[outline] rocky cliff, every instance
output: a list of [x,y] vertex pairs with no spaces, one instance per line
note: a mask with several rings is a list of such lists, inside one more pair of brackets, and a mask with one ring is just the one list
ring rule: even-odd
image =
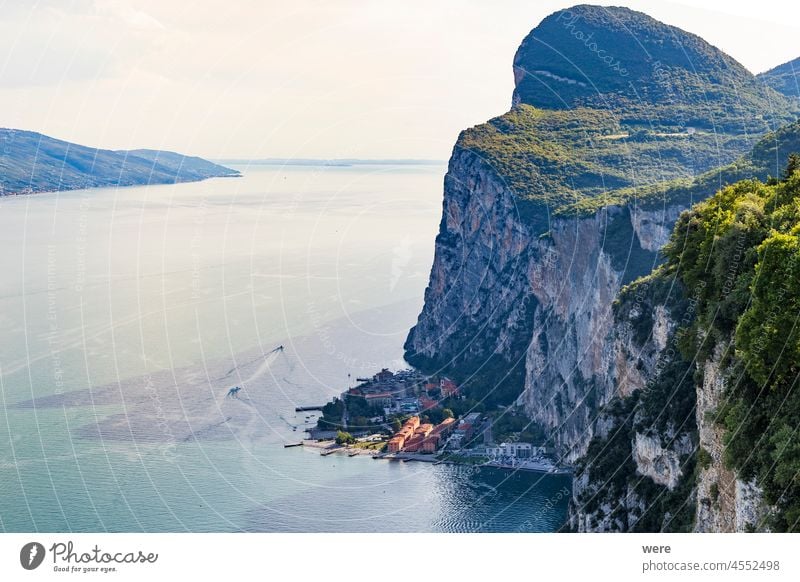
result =
[[730,344],[721,344],[716,347],[712,356],[701,365],[702,377],[697,390],[697,407],[698,445],[701,451],[700,455],[704,460],[697,473],[697,501],[695,530],[703,532],[734,532],[755,529],[761,525],[767,509],[762,499],[762,491],[754,481],[745,482],[724,463],[724,430],[716,417],[726,394],[726,381],[730,374],[723,362],[723,358],[730,348]]
[[[692,301],[679,285],[669,286],[656,277],[625,287],[659,266],[660,252],[682,210],[712,193],[721,181],[758,174],[746,153],[776,124],[795,118],[797,111],[788,100],[763,85],[735,61],[697,37],[627,9],[581,6],[551,15],[525,39],[514,60],[515,90],[511,112],[460,134],[445,177],[443,212],[424,309],[405,343],[408,361],[427,370],[446,370],[470,387],[470,395],[489,407],[517,402],[548,435],[562,462],[577,464],[571,526],[580,531],[690,529],[695,518],[695,496],[688,475],[694,475],[699,426],[706,420],[696,402],[693,365],[678,354],[676,332]],[[734,479],[734,504],[754,492]]]
[[611,336],[615,356],[616,392],[598,415],[586,455],[577,461],[571,527],[583,531],[698,531],[721,532],[774,530],[795,532],[800,522],[800,449],[796,435],[800,399],[794,391],[800,357],[796,319],[800,304],[800,209],[800,157],[795,153],[800,124],[795,123],[765,137],[739,167],[750,167],[767,145],[774,142],[779,159],[787,166],[780,179],[744,180],[723,189],[680,216],[667,245],[662,248],[666,261],[651,274],[622,289],[614,303]]

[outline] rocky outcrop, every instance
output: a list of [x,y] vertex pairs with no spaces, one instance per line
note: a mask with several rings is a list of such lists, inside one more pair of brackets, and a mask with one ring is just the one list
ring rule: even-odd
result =
[[518,346],[529,333],[530,326],[526,319],[526,311],[531,301],[529,286],[529,271],[537,249],[530,242],[533,237],[528,226],[520,218],[516,199],[503,182],[481,158],[468,150],[455,148],[446,177],[442,220],[436,242],[435,258],[425,296],[425,308],[406,342],[406,349],[415,363],[443,367],[470,366],[470,362],[484,362],[494,354],[501,356],[505,362],[512,362],[520,356]]
[[711,358],[702,364],[703,378],[698,386],[696,413],[700,447],[703,452],[699,455],[706,461],[697,474],[697,506],[695,528],[701,532],[732,532],[754,530],[761,527],[766,513],[761,490],[753,483],[745,483],[731,470],[726,467],[723,458],[724,453],[723,430],[719,425],[718,412],[724,398],[726,372],[720,365],[730,346],[726,343],[717,345]]
[[673,490],[684,475],[682,468],[682,456],[694,453],[694,447],[688,435],[684,435],[669,448],[663,448],[660,435],[654,436],[636,433],[632,444],[633,458],[638,473],[649,478],[655,483],[666,486],[669,490]]
[[648,210],[637,208],[632,211],[632,225],[642,248],[651,252],[658,252],[667,242],[672,232],[672,227],[677,220],[680,212],[684,209],[683,205],[674,205],[658,209]]

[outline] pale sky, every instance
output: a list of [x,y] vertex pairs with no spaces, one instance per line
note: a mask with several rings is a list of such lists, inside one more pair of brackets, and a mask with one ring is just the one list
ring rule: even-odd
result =
[[[511,60],[522,38],[548,14],[580,2],[549,0],[285,0],[171,0],[0,0],[0,126],[34,130],[82,144],[118,149],[142,147],[169,149],[206,157],[447,158],[459,131],[508,110],[513,86]],[[800,56],[800,8],[796,2],[769,0],[704,0],[689,3],[646,0],[613,1],[698,34],[757,73]]]

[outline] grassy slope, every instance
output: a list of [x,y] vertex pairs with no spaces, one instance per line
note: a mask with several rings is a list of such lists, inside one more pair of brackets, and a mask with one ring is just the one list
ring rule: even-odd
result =
[[646,188],[670,179],[689,179],[700,172],[721,165],[721,151],[741,150],[741,136],[737,134],[723,134],[696,130],[691,134],[684,128],[636,129],[611,111],[587,108],[568,110],[542,110],[523,104],[488,122],[462,132],[456,147],[470,150],[481,156],[522,200],[546,205],[557,212],[566,212],[575,208],[595,208],[642,195]]
[[560,207],[556,212],[563,215],[574,215],[589,214],[606,205],[635,203],[643,207],[659,207],[678,203],[687,206],[709,197],[722,187],[744,179],[754,178],[764,180],[780,174],[781,168],[785,167],[789,154],[800,151],[800,122],[794,122],[762,137],[751,151],[733,162],[703,173],[693,179],[681,178],[659,183],[622,188],[606,192],[594,197],[584,197],[576,202]]

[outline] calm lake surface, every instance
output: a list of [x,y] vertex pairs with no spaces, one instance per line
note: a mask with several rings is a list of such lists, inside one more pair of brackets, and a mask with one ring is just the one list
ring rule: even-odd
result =
[[[356,531],[554,531],[565,521],[567,478],[495,470],[341,457],[281,445],[301,439],[303,427],[316,421],[293,407],[322,403],[344,390],[355,376],[370,375],[382,367],[402,368],[402,343],[420,311],[440,215],[443,166],[367,165],[347,167],[239,167],[244,177],[175,185],[78,191],[0,199],[0,493],[0,531]],[[242,385],[239,399],[225,398],[228,388]]]

